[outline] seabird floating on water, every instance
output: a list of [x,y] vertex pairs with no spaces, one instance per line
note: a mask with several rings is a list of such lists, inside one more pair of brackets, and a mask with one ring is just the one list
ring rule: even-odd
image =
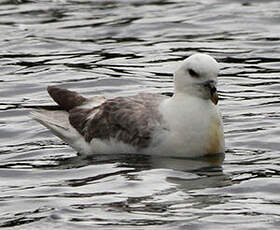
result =
[[159,94],[143,93],[134,96],[120,97],[109,99],[102,97],[97,97],[90,99],[84,97],[75,92],[53,86],[48,86],[48,92],[53,99],[63,110],[52,111],[40,110],[32,112],[32,117],[50,130],[57,136],[66,142],[81,154],[90,155],[95,154],[134,153],[178,157],[196,157],[224,152],[224,145],[223,122],[217,105],[218,99],[216,87],[219,68],[217,62],[207,54],[194,54],[183,61],[174,74],[174,95],[170,97]]

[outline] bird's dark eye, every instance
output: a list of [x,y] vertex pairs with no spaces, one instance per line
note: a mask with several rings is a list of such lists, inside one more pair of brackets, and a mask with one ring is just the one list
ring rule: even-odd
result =
[[189,74],[193,77],[196,78],[200,77],[199,76],[193,69],[188,69]]

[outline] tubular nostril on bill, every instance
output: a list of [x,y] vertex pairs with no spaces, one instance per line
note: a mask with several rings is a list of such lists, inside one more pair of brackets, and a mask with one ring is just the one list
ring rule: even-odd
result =
[[217,92],[216,85],[215,81],[210,80],[208,81],[207,81],[203,83],[204,87],[207,87],[210,91],[211,95],[215,94]]
[[215,86],[214,86],[210,87],[211,96],[212,95],[217,92],[217,90]]

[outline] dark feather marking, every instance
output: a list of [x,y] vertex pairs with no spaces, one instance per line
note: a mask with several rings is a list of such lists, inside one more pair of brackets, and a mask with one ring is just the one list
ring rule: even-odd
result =
[[88,121],[88,117],[91,111],[91,109],[75,108],[71,110],[70,109],[69,116],[69,121],[71,125],[83,135],[85,135],[84,134],[83,130],[86,125],[87,121]]
[[47,89],[49,94],[57,104],[61,106],[64,110],[68,111],[72,109],[85,103],[88,99],[80,95],[76,92],[64,89],[59,88],[54,86],[48,86],[48,88]]
[[[71,125],[77,129],[81,135],[83,135],[86,141],[89,142],[94,138],[109,140],[111,138],[127,143],[139,148],[144,148],[148,146],[150,142],[152,133],[156,128],[160,126],[161,120],[161,116],[158,111],[157,107],[162,99],[167,97],[166,96],[155,94],[140,94],[136,96],[126,97],[118,97],[113,99],[109,99],[99,106],[89,109],[78,108],[70,110],[69,118]],[[95,113],[93,117],[89,119],[88,117],[92,115],[92,113]]]

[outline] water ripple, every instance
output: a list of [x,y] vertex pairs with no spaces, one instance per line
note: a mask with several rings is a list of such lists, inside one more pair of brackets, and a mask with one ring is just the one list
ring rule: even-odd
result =
[[[1,207],[0,228],[27,229],[33,228],[48,229],[56,228],[71,229],[132,229],[225,229],[279,229],[278,199],[280,163],[278,155],[280,147],[279,114],[280,65],[279,48],[279,1],[255,1],[231,0],[222,2],[217,0],[205,1],[158,0],[148,1],[131,0],[111,1],[59,0],[33,1],[0,1],[1,32],[0,45],[0,137],[0,203]],[[96,156],[90,159],[82,157],[28,117],[29,109],[40,104],[52,106],[52,102],[46,92],[46,85],[60,85],[87,95],[129,95],[141,92],[150,92],[172,94],[172,74],[178,62],[194,52],[207,53],[215,57],[221,65],[219,80],[220,105],[224,119],[227,152],[224,156],[195,160],[122,155],[106,156]]]

